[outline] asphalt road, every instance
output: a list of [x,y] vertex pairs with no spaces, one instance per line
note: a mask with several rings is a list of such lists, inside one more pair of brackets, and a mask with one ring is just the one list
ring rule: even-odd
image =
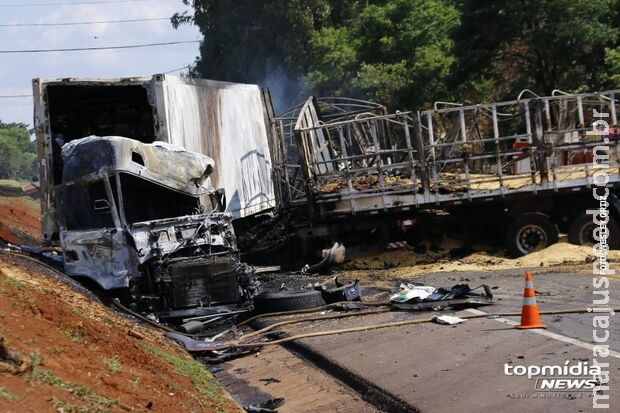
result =
[[[541,317],[550,327],[546,330],[517,330],[508,319],[473,319],[457,326],[426,324],[306,339],[297,342],[294,349],[351,385],[381,408],[394,411],[450,412],[575,412],[602,411],[592,408],[592,391],[536,391],[536,377],[510,376],[504,373],[506,366],[563,366],[568,362],[572,366],[582,363],[593,364],[593,315],[589,313]],[[524,285],[523,272],[518,269],[493,273],[445,273],[416,277],[415,281],[438,287],[466,283],[473,287],[485,283],[492,287],[498,304],[480,309],[488,313],[520,311]],[[592,306],[593,296],[592,275],[584,272],[533,273],[539,309],[550,310]],[[382,314],[331,321],[314,322],[296,326],[293,333],[351,327],[430,316],[429,313],[390,312]],[[610,336],[607,342],[614,353],[605,358],[597,357],[598,362],[609,362],[610,389],[603,392],[610,395],[608,411],[620,412],[620,353],[619,330],[616,317],[611,317]],[[610,306],[620,307],[620,277],[613,276],[609,286]],[[381,394],[388,400],[381,406]],[[466,310],[459,314],[471,314]]]

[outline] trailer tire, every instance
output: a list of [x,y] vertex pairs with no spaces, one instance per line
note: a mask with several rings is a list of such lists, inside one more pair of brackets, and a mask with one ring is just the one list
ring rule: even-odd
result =
[[[593,237],[592,232],[596,226],[593,222],[593,216],[585,213],[583,213],[576,218],[571,224],[568,235],[569,242],[576,245],[594,245],[596,242]],[[612,216],[610,216],[607,225],[609,232],[609,237],[607,241],[610,249],[620,249],[620,226],[617,220]]]
[[254,307],[257,313],[261,313],[289,311],[315,308],[325,305],[321,292],[316,290],[310,290],[308,291],[292,291],[268,292],[259,294],[254,297]]
[[505,245],[510,256],[514,257],[518,257],[526,255],[531,252],[542,249],[557,242],[559,238],[559,231],[556,225],[550,219],[547,215],[537,212],[523,214],[518,217],[508,226],[505,238]]

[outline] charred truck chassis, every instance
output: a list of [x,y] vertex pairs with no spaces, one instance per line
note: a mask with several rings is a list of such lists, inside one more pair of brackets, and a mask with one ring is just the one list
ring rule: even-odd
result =
[[[520,256],[554,243],[560,230],[568,233],[570,242],[582,244],[591,242],[592,217],[585,214],[585,210],[599,207],[592,194],[592,162],[606,163],[612,217],[610,226],[610,246],[620,247],[620,201],[620,128],[618,112],[620,89],[596,93],[568,94],[555,90],[552,96],[526,98],[523,93],[514,101],[466,106],[458,104],[442,107],[438,103],[433,110],[388,114],[384,107],[373,103],[341,98],[309,99],[303,104],[276,118],[272,125],[281,138],[274,153],[274,169],[280,184],[276,187],[285,209],[297,211],[294,226],[300,243],[316,248],[315,242],[347,241],[342,234],[371,229],[380,236],[424,217],[426,211],[443,212],[462,224],[466,233],[472,235],[481,228],[476,222],[490,225],[501,236],[511,255]],[[594,111],[608,114],[609,133],[605,153],[594,153],[604,138],[591,134]],[[406,231],[415,232],[420,230],[413,225]]]

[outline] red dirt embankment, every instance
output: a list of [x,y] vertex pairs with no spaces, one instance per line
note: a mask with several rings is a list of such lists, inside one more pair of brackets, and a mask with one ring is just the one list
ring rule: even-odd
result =
[[40,201],[22,192],[21,186],[18,182],[5,180],[0,180],[0,237],[11,243],[18,244],[37,244],[40,240],[41,227],[40,212]]
[[227,412],[240,410],[203,366],[162,336],[160,332],[134,324],[56,277],[54,272],[22,257],[0,252],[0,412],[77,412],[92,413],[131,411],[140,412]]

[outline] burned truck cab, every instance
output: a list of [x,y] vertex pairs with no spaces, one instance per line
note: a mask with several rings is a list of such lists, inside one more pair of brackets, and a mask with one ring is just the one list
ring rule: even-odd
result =
[[114,136],[92,136],[71,141],[62,146],[62,183],[56,186],[57,213],[59,225],[60,244],[64,252],[65,273],[73,277],[87,280],[104,290],[121,293],[139,311],[151,312],[239,303],[251,298],[257,286],[252,269],[240,262],[230,215],[222,212],[222,200],[212,188],[209,176],[214,171],[214,162],[210,157],[161,142],[146,144],[129,138]]

